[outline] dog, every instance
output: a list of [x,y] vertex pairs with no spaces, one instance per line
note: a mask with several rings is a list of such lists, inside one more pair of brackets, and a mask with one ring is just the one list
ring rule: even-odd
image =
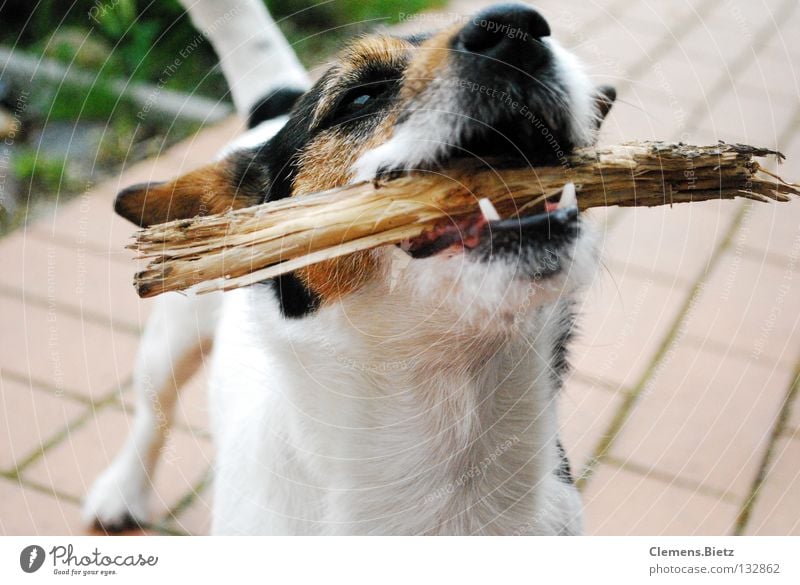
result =
[[[110,532],[147,522],[151,480],[181,382],[190,374],[199,338],[213,342],[210,388],[211,427],[215,445],[212,532],[216,534],[581,534],[582,506],[558,432],[556,400],[568,367],[567,347],[573,333],[577,298],[593,278],[600,259],[591,226],[578,212],[573,186],[567,185],[543,213],[523,218],[497,218],[492,208],[452,222],[411,241],[326,261],[246,288],[203,296],[161,295],[144,331],[135,369],[136,414],[130,439],[109,468],[99,477],[84,502],[85,519]],[[168,182],[134,185],[117,195],[115,211],[140,226],[238,208],[415,170],[435,173],[458,159],[515,161],[519,165],[556,164],[575,148],[591,145],[616,96],[612,87],[594,87],[576,58],[552,39],[546,17],[526,4],[500,4],[426,35],[366,35],[349,44],[313,85],[259,0],[183,0],[196,26],[207,34],[218,53],[238,111],[248,115],[250,130],[207,166]]]

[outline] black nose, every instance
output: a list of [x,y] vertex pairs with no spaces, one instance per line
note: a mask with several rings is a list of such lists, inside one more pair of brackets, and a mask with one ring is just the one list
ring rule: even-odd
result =
[[455,44],[458,49],[470,52],[483,54],[498,58],[504,57],[518,48],[540,38],[549,36],[551,32],[548,23],[540,13],[531,7],[520,4],[501,4],[489,8],[475,15],[457,36]]

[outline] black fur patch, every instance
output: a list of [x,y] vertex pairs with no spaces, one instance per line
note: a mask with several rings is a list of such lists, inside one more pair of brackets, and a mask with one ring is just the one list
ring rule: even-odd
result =
[[[246,191],[258,190],[262,202],[278,200],[292,196],[293,184],[298,171],[299,157],[317,134],[338,124],[340,133],[352,133],[362,131],[367,126],[376,124],[382,108],[398,92],[400,71],[388,71],[378,63],[374,69],[367,68],[359,73],[355,82],[357,92],[361,91],[359,85],[373,87],[377,83],[381,91],[376,93],[376,99],[361,115],[344,121],[331,118],[313,128],[310,125],[317,104],[321,98],[323,86],[329,75],[324,75],[312,88],[303,94],[294,90],[280,90],[272,94],[255,107],[250,118],[251,127],[264,120],[291,111],[291,116],[282,129],[266,144],[250,151],[237,163],[235,174],[240,188]],[[302,317],[315,311],[320,306],[320,298],[306,287],[295,274],[287,274],[272,280],[284,316],[294,318]]]
[[553,212],[524,217],[520,219],[514,218],[489,222],[483,229],[481,243],[469,251],[472,256],[484,262],[491,261],[499,256],[504,256],[518,259],[518,276],[537,279],[551,277],[561,272],[570,262],[569,247],[580,235],[580,226],[577,208],[557,209]]
[[320,298],[307,289],[300,279],[293,273],[289,273],[277,277],[268,281],[273,287],[279,302],[281,311],[285,318],[299,318],[307,315],[315,311],[318,307],[320,302]]
[[558,479],[564,483],[571,485],[574,484],[570,463],[565,450],[559,438],[557,439],[556,444],[560,459],[560,463],[555,472]]
[[575,320],[574,309],[571,303],[565,307],[562,322],[557,325],[560,329],[554,343],[553,352],[551,360],[551,371],[557,390],[562,389],[564,376],[569,372],[570,368],[568,350],[568,345],[574,336],[575,328]]
[[256,105],[251,108],[248,118],[248,128],[254,128],[263,122],[279,116],[288,114],[298,99],[305,92],[291,88],[281,88],[272,92],[260,100]]
[[[307,126],[309,111],[315,100],[312,90],[297,103],[297,110],[284,127],[267,143],[250,151],[237,162],[235,172],[240,189],[246,190],[259,189],[261,202],[274,201],[289,197],[292,193],[292,185],[297,172],[297,157],[312,137]],[[319,296],[310,291],[293,272],[263,282],[272,286],[278,300],[283,316],[289,318],[300,318],[314,312],[320,304]],[[290,108],[295,105],[299,92],[295,92],[295,96]]]

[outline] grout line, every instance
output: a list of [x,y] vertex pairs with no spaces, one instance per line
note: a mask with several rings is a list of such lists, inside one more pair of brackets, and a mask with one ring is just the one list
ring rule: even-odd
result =
[[[786,0],[777,10],[772,19],[768,22],[753,35],[752,40],[748,47],[739,53],[728,69],[732,76],[743,70],[750,59],[754,57],[762,47],[765,41],[774,33],[773,20],[779,22],[785,22],[798,5],[797,0]],[[686,127],[698,127],[708,108],[727,92],[727,82],[731,79],[723,77],[706,92],[706,100],[695,106],[687,115],[685,123]],[[759,47],[755,51],[753,47]]]
[[[50,438],[41,443],[26,457],[21,458],[22,463],[17,463],[14,467],[4,470],[0,470],[0,476],[16,479],[19,479],[19,472],[33,461],[37,459],[46,451],[61,441],[72,426],[77,424],[77,428],[83,425],[91,413],[91,403],[85,400],[75,400],[74,397],[65,395],[67,399],[84,406],[85,410],[70,421],[57,433],[50,436]],[[45,392],[41,388],[29,387],[35,393]]]
[[675,476],[655,468],[649,468],[643,465],[629,461],[622,460],[613,456],[606,457],[605,462],[620,469],[660,481],[664,483],[686,489],[698,494],[735,504],[739,502],[739,497],[732,493],[689,480],[680,476]]
[[586,473],[577,481],[579,489],[583,489],[591,478],[594,470],[607,456],[614,442],[628,419],[639,396],[667,354],[669,349],[680,335],[683,322],[691,310],[693,305],[702,293],[706,275],[711,274],[717,263],[731,245],[732,241],[742,222],[744,215],[745,207],[740,205],[738,212],[719,244],[712,254],[707,263],[705,272],[695,280],[679,312],[644,373],[637,383],[624,398],[622,404],[598,443],[593,455],[587,464]]
[[743,534],[759,496],[760,491],[767,478],[769,468],[773,461],[775,453],[775,447],[779,438],[787,428],[789,417],[793,404],[800,393],[800,356],[794,366],[792,381],[788,388],[769,438],[769,442],[747,498],[745,499],[737,516],[733,534],[738,536]]
[[[744,244],[741,248],[742,256],[753,261],[757,261],[762,264],[781,269],[786,270],[789,257],[767,250],[760,250],[748,244]],[[800,272],[800,266],[794,266],[791,272]]]
[[37,391],[42,392],[47,392],[56,396],[63,396],[68,398],[88,405],[92,404],[92,399],[73,391],[55,387],[48,383],[5,368],[0,373],[3,378],[17,382]]
[[669,31],[664,33],[660,40],[652,49],[649,55],[645,55],[639,60],[625,70],[626,79],[619,82],[619,89],[631,86],[634,79],[644,73],[648,65],[655,63],[666,54],[690,32],[696,28],[717,4],[713,1],[707,1],[674,25]]
[[165,513],[160,523],[161,524],[177,520],[177,516],[184,512],[210,484],[211,480],[211,471],[209,468],[199,482],[179,499],[175,505]]
[[167,536],[193,536],[185,531],[180,530],[176,528],[165,525],[162,523],[158,523],[156,524],[147,524],[142,526],[145,530],[149,530],[160,533]]
[[[703,337],[697,334],[687,333],[682,340],[687,344],[694,347],[699,350],[706,350],[746,361],[752,360],[752,350],[748,350],[737,346],[731,343],[722,342],[709,337]],[[769,362],[777,366],[792,366],[791,360],[779,359],[773,362]]]
[[10,473],[15,477],[20,478],[27,468],[40,459],[52,448],[59,444],[72,433],[80,429],[85,425],[96,417],[97,411],[107,408],[116,397],[110,396],[99,402],[94,402],[87,404],[85,411],[74,419],[58,432],[45,441],[34,451],[29,455],[21,460]]
[[0,378],[18,383],[26,387],[27,390],[31,390],[36,393],[46,393],[57,398],[62,398],[84,405],[92,405],[92,400],[85,396],[48,385],[35,382],[25,376],[6,369],[0,369]]
[[4,473],[0,473],[0,477],[2,477],[16,483],[18,486],[32,489],[39,492],[50,496],[60,500],[79,505],[81,503],[80,498],[58,491],[52,486],[48,486],[40,484],[37,482],[24,479],[12,474]]
[[[57,500],[80,506],[82,502],[80,498],[58,491],[51,486],[44,485],[37,482],[0,472],[0,477],[4,478],[15,483],[18,487],[31,489],[44,495],[52,497]],[[189,535],[185,532],[166,526],[157,525],[149,523],[144,523],[140,525],[141,530],[149,531],[171,536],[184,536]],[[82,534],[87,535],[94,535],[88,527],[80,525],[82,529]]]
[[622,260],[611,257],[607,257],[605,263],[609,269],[614,269],[614,274],[622,274],[629,275],[640,280],[651,280],[654,284],[671,288],[688,286],[692,284],[692,279],[688,277],[677,276],[666,271],[661,271],[657,269],[651,269],[633,264],[627,264]]
[[118,384],[114,384],[111,389],[102,394],[100,398],[96,399],[83,395],[71,390],[55,387],[48,383],[41,380],[24,375],[8,369],[1,369],[0,374],[2,377],[25,385],[40,392],[48,392],[58,397],[62,396],[78,402],[97,407],[103,405],[110,399],[127,390],[132,384],[132,379],[131,377]]
[[565,386],[568,386],[570,381],[575,381],[610,393],[616,395],[623,395],[628,394],[629,390],[619,385],[591,375],[583,373],[577,370],[572,370],[566,382]]
[[[50,228],[36,226],[44,220],[38,219],[28,226],[22,226],[19,228],[25,230],[26,236],[41,242],[63,246],[74,250],[78,244],[73,236],[69,236],[57,231],[53,232]],[[123,265],[129,266],[136,258],[120,251],[112,253],[109,248],[93,242],[87,241],[80,244],[81,248],[93,257]],[[76,199],[72,199],[65,204],[68,205]],[[109,202],[110,207],[113,198]]]
[[[57,313],[102,326],[112,330],[134,335],[138,337],[142,334],[142,329],[138,327],[119,321],[112,321],[110,316],[100,313],[96,313],[90,310],[80,310],[63,302],[57,309]],[[19,289],[0,284],[0,296],[20,301],[24,303],[42,308],[53,309],[53,303],[45,298],[35,294],[25,292]]]
[[[793,370],[794,375],[793,380],[788,387],[786,396],[779,412],[760,466],[755,477],[748,496],[744,501],[737,517],[733,532],[736,536],[744,533],[759,495],[760,490],[767,478],[768,469],[772,461],[777,441],[783,434],[793,438],[795,433],[788,425],[789,418],[793,404],[799,402],[797,397],[800,392],[800,357],[798,357]],[[791,143],[795,128],[800,128],[800,105],[797,106],[794,123],[787,125],[779,139],[779,143]],[[770,262],[775,254],[761,252],[759,259],[763,262]],[[745,246],[744,251],[746,256],[757,252],[756,251]],[[784,258],[781,264],[782,269],[786,267],[786,262]],[[784,18],[789,16],[784,14]]]

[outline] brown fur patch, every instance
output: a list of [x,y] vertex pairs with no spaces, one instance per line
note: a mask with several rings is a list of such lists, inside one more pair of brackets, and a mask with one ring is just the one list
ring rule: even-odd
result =
[[[450,41],[462,26],[455,25],[416,47],[404,40],[380,35],[371,36],[360,39],[345,49],[323,88],[323,96],[315,110],[312,125],[324,117],[334,105],[342,91],[358,79],[359,71],[380,62],[398,68],[405,65],[412,50],[414,57],[406,68],[398,102],[370,136],[359,141],[349,136],[338,134],[335,129],[323,132],[305,149],[299,160],[299,170],[293,185],[293,196],[307,194],[343,185],[351,179],[350,168],[363,153],[388,141],[391,137],[400,109],[424,91],[432,79],[440,75],[452,51]],[[323,303],[330,302],[362,286],[376,274],[379,268],[377,259],[370,251],[364,251],[342,258],[322,262],[296,271],[299,277],[309,289],[319,295]]]
[[451,46],[451,40],[462,28],[463,24],[456,24],[444,30],[423,42],[418,48],[413,59],[409,63],[405,73],[404,80],[400,95],[400,103],[408,103],[421,94],[428,86],[433,79],[442,76],[443,69],[447,68],[447,62],[455,50]]
[[[350,137],[338,134],[333,130],[321,133],[306,149],[300,159],[300,169],[294,182],[293,196],[312,193],[346,184],[351,178],[350,168],[362,153],[385,142],[391,135],[396,114],[391,112],[366,142],[360,144]],[[320,296],[323,303],[333,301],[365,284],[378,271],[378,264],[374,255],[369,251],[362,251],[347,256],[318,263],[297,271],[298,276],[308,288]]]
[[[370,136],[359,139],[345,134],[338,133],[335,128],[322,132],[305,148],[298,162],[299,170],[293,184],[292,196],[312,193],[344,185],[351,179],[350,168],[364,152],[382,144],[390,138],[397,116],[396,109],[388,112]],[[359,71],[380,62],[394,68],[405,64],[407,52],[414,47],[406,41],[386,36],[377,35],[360,39],[344,51],[327,87],[323,90],[325,94],[315,112],[314,119],[323,117],[341,92],[347,89],[347,83],[358,78]],[[333,301],[365,284],[375,275],[378,269],[378,262],[372,252],[366,251],[352,254],[348,256],[315,264],[297,271],[298,276],[308,288],[318,295],[324,303]]]
[[339,56],[338,60],[332,67],[322,88],[321,97],[316,106],[312,117],[311,126],[316,126],[322,118],[326,116],[337,102],[338,97],[354,83],[358,82],[360,73],[367,68],[377,65],[384,65],[389,69],[400,68],[404,66],[410,49],[414,48],[412,44],[405,40],[384,35],[371,35],[360,38],[346,47]]
[[231,165],[229,161],[220,161],[203,167],[168,182],[133,185],[120,192],[115,201],[115,211],[121,216],[142,227],[174,220],[219,213],[252,205],[257,202],[252,197],[238,191],[231,175]]

